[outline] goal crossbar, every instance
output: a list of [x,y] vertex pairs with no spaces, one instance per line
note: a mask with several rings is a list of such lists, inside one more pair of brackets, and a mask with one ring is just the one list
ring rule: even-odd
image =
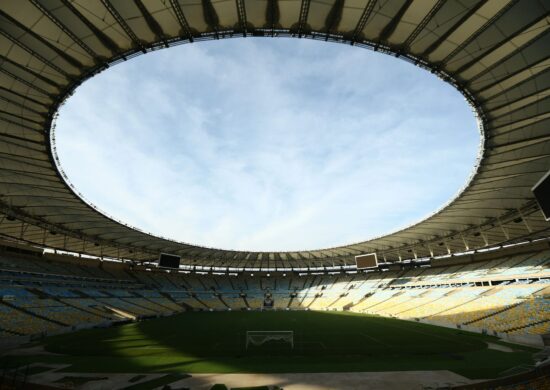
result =
[[247,350],[250,344],[258,346],[270,341],[281,341],[289,343],[291,346],[291,348],[294,348],[294,331],[246,331],[246,348]]

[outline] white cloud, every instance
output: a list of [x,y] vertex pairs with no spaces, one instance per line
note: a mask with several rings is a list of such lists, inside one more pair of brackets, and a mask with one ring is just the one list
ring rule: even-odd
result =
[[364,240],[414,222],[443,205],[463,185],[472,168],[479,140],[472,113],[460,94],[425,71],[393,58],[352,47],[301,40],[243,39],[187,45],[146,55],[114,67],[84,84],[63,108],[57,124],[57,142],[62,165],[73,183],[92,202],[115,217],[153,233],[196,244],[231,249],[270,250],[314,249]]

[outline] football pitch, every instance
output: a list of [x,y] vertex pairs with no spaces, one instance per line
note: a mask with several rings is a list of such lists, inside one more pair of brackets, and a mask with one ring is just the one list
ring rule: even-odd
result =
[[[488,378],[495,377],[513,367],[523,364],[533,364],[532,355],[535,349],[507,344],[514,351],[506,352],[488,348],[487,342],[504,344],[494,337],[413,322],[344,312],[192,312],[104,329],[94,329],[46,338],[43,342],[44,350],[50,353],[17,358],[27,362],[60,363],[71,364],[70,372],[161,372],[212,373],[335,372],[370,371],[449,370],[470,378]],[[294,349],[287,343],[276,341],[246,348],[246,331],[294,331]]]

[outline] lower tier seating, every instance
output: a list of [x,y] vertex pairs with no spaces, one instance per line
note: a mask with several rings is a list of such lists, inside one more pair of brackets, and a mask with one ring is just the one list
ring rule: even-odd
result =
[[131,317],[166,315],[185,310],[262,310],[265,296],[272,295],[274,310],[347,310],[412,320],[419,319],[452,326],[469,326],[493,332],[511,334],[544,334],[550,332],[550,249],[488,260],[445,266],[422,267],[406,270],[330,275],[285,275],[260,278],[244,275],[230,277],[122,269],[124,265],[87,267],[81,260],[74,265],[41,260],[40,256],[7,255],[0,251],[0,337],[39,334]]

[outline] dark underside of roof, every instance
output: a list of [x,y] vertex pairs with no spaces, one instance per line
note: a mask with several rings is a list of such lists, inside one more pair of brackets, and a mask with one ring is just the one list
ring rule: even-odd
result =
[[[331,266],[354,264],[354,255],[374,252],[387,261],[440,255],[478,249],[494,245],[548,237],[550,224],[544,221],[530,189],[550,168],[550,1],[543,0],[143,0],[4,0],[0,4],[0,233],[2,237],[47,247],[88,254],[142,260],[153,259],[162,251],[181,255],[184,263],[208,266],[268,268]],[[142,232],[108,217],[86,202],[68,183],[56,161],[54,125],[57,109],[82,81],[136,55],[182,43],[195,43],[203,40],[251,36],[256,37],[289,36],[339,42],[382,51],[428,69],[463,93],[477,113],[484,143],[479,165],[466,188],[445,207],[420,223],[389,235],[345,246],[302,252],[257,252],[220,250],[172,241]]]

